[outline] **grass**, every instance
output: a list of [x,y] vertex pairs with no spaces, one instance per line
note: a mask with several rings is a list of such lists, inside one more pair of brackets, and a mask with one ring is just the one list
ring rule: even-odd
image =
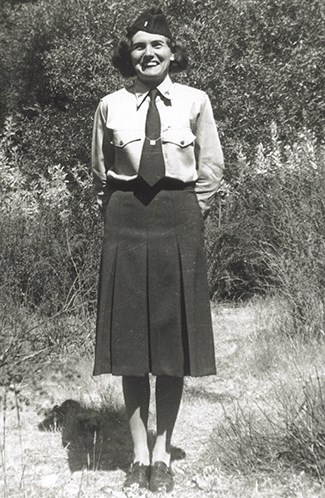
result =
[[[290,318],[283,304],[277,300],[252,302],[252,311],[255,315],[255,328],[242,339],[242,347],[239,351],[241,360],[237,365],[237,375],[243,379],[247,391],[230,404],[223,404],[224,417],[221,423],[215,428],[205,460],[215,468],[219,468],[228,475],[245,476],[244,480],[251,480],[253,475],[259,482],[265,478],[272,490],[277,478],[282,482],[282,486],[270,496],[284,496],[284,483],[288,482],[287,475],[296,476],[296,491],[289,496],[313,496],[324,496],[325,431],[324,413],[325,409],[325,373],[323,361],[325,350],[325,344],[321,341],[304,339],[297,337],[293,339],[283,326]],[[216,479],[215,471],[209,481]],[[270,484],[273,475],[274,484]],[[314,486],[317,491],[312,491]]]
[[[173,453],[176,487],[171,496],[188,498],[201,497],[320,497],[325,495],[323,479],[324,471],[324,359],[325,345],[319,340],[307,340],[286,334],[286,308],[278,299],[252,300],[244,306],[214,307],[213,318],[218,372],[216,376],[186,380],[184,399],[175,432]],[[49,361],[25,374],[20,382],[1,388],[1,464],[0,483],[5,497],[84,497],[125,496],[121,488],[131,456],[131,451],[121,392],[120,379],[109,376],[92,377],[92,352],[89,340],[89,348],[81,345],[63,351]],[[149,423],[150,437],[154,434],[155,414],[152,400]],[[153,496],[149,491],[141,496]]]

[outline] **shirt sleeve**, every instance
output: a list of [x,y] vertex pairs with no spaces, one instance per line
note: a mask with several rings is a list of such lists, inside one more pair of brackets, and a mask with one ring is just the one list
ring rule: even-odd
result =
[[223,154],[215,121],[211,104],[208,96],[204,93],[204,98],[201,105],[200,112],[197,119],[196,126],[196,133],[195,150],[198,172],[198,179],[195,186],[195,190],[202,213],[204,218],[208,215],[214,196],[218,189],[223,175],[224,163]]
[[104,101],[102,99],[97,108],[94,119],[92,142],[92,169],[98,204],[102,211],[105,207],[106,202],[108,198],[107,183],[107,172],[112,166],[114,162],[114,149],[109,135],[109,131],[106,126],[107,107]]

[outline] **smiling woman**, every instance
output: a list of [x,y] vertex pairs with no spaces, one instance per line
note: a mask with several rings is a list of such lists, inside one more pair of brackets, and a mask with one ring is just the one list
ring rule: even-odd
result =
[[[223,156],[209,98],[203,91],[173,82],[168,73],[187,66],[187,59],[173,39],[165,17],[160,9],[154,8],[143,13],[127,28],[127,41],[121,42],[113,58],[114,65],[126,76],[136,76],[134,83],[101,99],[95,115],[92,152],[92,164],[99,205],[103,212],[105,227],[100,273],[94,375],[109,373],[123,376],[123,394],[133,442],[133,461],[123,487],[149,487],[151,491],[173,490],[173,479],[171,468],[171,440],[181,400],[184,375],[199,376],[215,374],[214,348],[203,242],[204,219],[208,214],[211,202],[221,180],[223,169]],[[150,392],[149,373],[157,376],[156,388],[157,436],[151,456],[148,448],[147,429]]]
[[[133,65],[131,57],[131,40],[128,38],[123,38],[120,42],[113,55],[112,60],[113,66],[125,77],[131,77],[137,74]],[[188,58],[185,50],[182,46],[171,39],[164,36],[164,38],[173,55],[170,62],[169,73],[175,73],[180,72],[186,69],[188,65]]]
[[151,88],[158,86],[165,78],[169,71],[170,63],[174,60],[174,56],[165,36],[138,31],[132,38],[131,47],[131,61],[138,77]]

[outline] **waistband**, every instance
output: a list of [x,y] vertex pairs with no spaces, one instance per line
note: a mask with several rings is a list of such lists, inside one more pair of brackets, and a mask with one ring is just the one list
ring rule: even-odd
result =
[[110,179],[107,186],[108,190],[134,191],[138,191],[157,192],[161,190],[194,190],[195,182],[190,182],[186,183],[176,179],[168,178],[164,178],[160,180],[154,185],[152,187],[145,182],[141,177],[131,180],[127,181],[114,179]]

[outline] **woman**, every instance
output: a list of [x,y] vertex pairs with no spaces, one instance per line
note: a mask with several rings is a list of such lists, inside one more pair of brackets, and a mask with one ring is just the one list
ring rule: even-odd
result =
[[[171,81],[169,73],[186,67],[187,60],[183,52],[173,40],[166,18],[159,7],[144,11],[127,30],[127,39],[121,43],[112,61],[124,76],[137,76],[132,85],[104,97],[97,108],[94,124],[92,158],[95,185],[104,217],[105,227],[100,274],[94,374],[110,373],[123,376],[123,391],[134,449],[133,460],[124,485],[125,489],[135,484],[153,491],[171,491],[174,483],[170,463],[171,439],[181,400],[184,375],[201,376],[215,373],[214,350],[203,244],[203,221],[221,179],[223,168],[223,157],[209,99],[204,92]],[[149,372],[156,376],[157,437],[151,456],[148,449],[147,427],[150,391]]]

